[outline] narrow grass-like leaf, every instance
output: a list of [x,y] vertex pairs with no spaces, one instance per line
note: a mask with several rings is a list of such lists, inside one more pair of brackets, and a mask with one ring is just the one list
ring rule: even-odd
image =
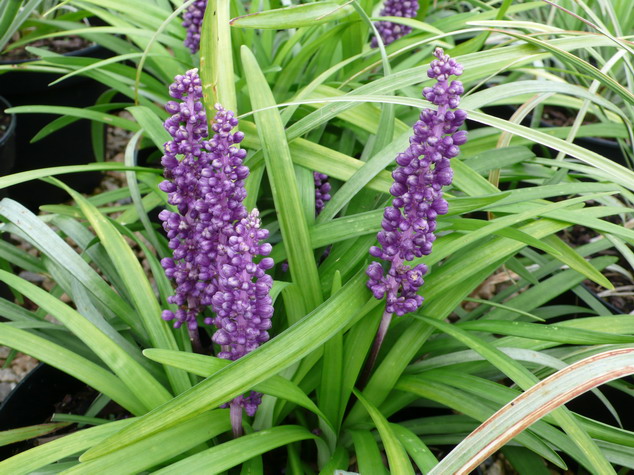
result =
[[[178,349],[173,335],[167,327],[167,323],[161,317],[161,310],[152,288],[136,256],[121,234],[116,229],[112,223],[104,216],[87,200],[80,194],[58,181],[59,186],[66,190],[81,208],[82,212],[93,227],[102,244],[110,256],[120,276],[128,289],[132,289],[131,294],[137,313],[140,317],[154,347],[177,350]],[[166,373],[175,392],[180,393],[191,387],[189,380],[185,372],[167,367]]]
[[567,328],[559,326],[555,324],[551,325],[538,324],[523,322],[516,322],[487,320],[485,321],[478,321],[458,323],[457,326],[466,330],[489,332],[496,334],[512,335],[539,340],[553,341],[564,344],[596,345],[605,344],[634,343],[634,336],[620,335],[616,335],[595,331]]
[[128,167],[120,163],[92,163],[94,164],[77,165],[54,167],[44,168],[11,174],[6,176],[0,177],[0,190],[16,184],[38,179],[62,174],[88,172],[93,171],[123,171],[127,170],[140,171],[159,174],[161,170],[154,170],[150,168],[140,167]]
[[369,431],[356,430],[354,431],[349,431],[354,444],[354,449],[356,454],[359,473],[370,475],[383,475],[387,473],[378,445],[374,437]]
[[[493,414],[499,406],[492,403],[482,398],[437,381],[411,377],[402,377],[395,387],[400,391],[409,392],[418,396],[441,404],[454,410],[462,413],[482,422]],[[541,422],[530,430],[516,435],[515,440],[564,470],[567,468],[565,463],[550,446],[541,439],[546,439],[560,448],[565,449],[568,454],[585,463],[588,461],[564,433],[543,422]],[[461,423],[456,430],[462,432],[466,429],[475,429],[475,427],[466,427]],[[434,433],[447,434],[446,430],[437,428]],[[411,428],[412,421],[402,423]],[[459,441],[465,436],[461,435]]]
[[336,294],[319,307],[280,335],[222,369],[193,388],[180,395],[162,407],[148,414],[137,423],[84,454],[81,459],[88,460],[120,449],[151,434],[203,413],[210,407],[220,405],[279,372],[312,352],[352,321],[362,317],[359,310],[367,300],[369,292],[365,286],[365,274],[359,272]]
[[399,424],[389,424],[398,439],[409,455],[414,461],[422,473],[426,473],[439,462],[429,449],[413,432]]
[[[155,361],[182,369],[202,377],[206,378],[223,368],[229,365],[230,361],[208,356],[170,350],[152,349],[147,349],[142,352],[145,356]],[[265,381],[254,386],[253,389],[260,392],[284,399],[299,405],[324,418],[325,417],[312,400],[296,385],[287,379],[276,375]]]
[[353,392],[368,412],[373,421],[376,426],[384,445],[388,460],[390,472],[397,475],[410,474],[415,474],[405,450],[396,436],[391,426],[378,409],[369,402],[357,391],[353,389]]
[[[314,256],[312,250],[305,217],[302,210],[291,156],[286,139],[282,122],[277,110],[271,109],[255,113],[258,134],[262,143],[268,176],[286,250],[292,277],[302,291],[308,309],[313,309],[323,300]],[[261,109],[275,104],[273,96],[252,52],[243,46],[241,52],[251,99],[254,109]]]
[[139,125],[131,120],[89,109],[59,106],[41,106],[29,105],[27,106],[20,106],[6,109],[6,113],[14,114],[27,113],[39,113],[56,114],[81,118],[98,121],[121,128],[126,130],[135,131],[139,130]]
[[[545,415],[577,396],[602,384],[634,373],[634,349],[630,348],[605,352],[580,361],[554,374],[537,385],[529,389],[501,409],[461,443],[432,470],[430,474],[454,473],[467,474],[514,435],[520,432]],[[614,469],[608,465],[606,470],[598,473],[614,473]]]
[[0,270],[0,279],[26,296],[36,304],[59,320],[71,331],[76,335],[117,374],[126,385],[149,410],[158,406],[171,399],[169,392],[159,383],[138,363],[104,333],[76,311],[42,289],[16,276]]
[[551,475],[552,472],[548,469],[543,459],[536,454],[525,448],[507,445],[502,448],[501,452],[510,463],[513,468],[517,471],[519,475]]
[[163,148],[164,144],[172,138],[164,128],[162,123],[155,113],[145,106],[132,106],[125,109],[130,112],[142,128],[144,132],[153,142],[160,151]]
[[138,415],[143,414],[147,411],[145,407],[129,388],[119,378],[100,366],[68,349],[26,331],[15,328],[6,323],[0,323],[0,343],[4,345],[30,355],[77,378],[106,395],[134,414]]
[[[448,263],[431,273],[426,280],[425,287],[426,309],[438,318],[446,318],[461,301],[474,289],[479,285],[486,276],[500,265],[509,256],[521,249],[525,245],[510,240],[499,238],[475,249],[458,261]],[[406,367],[432,332],[431,327],[418,320],[409,326],[408,331],[402,334],[377,368],[364,390],[364,396],[376,405],[382,404]],[[565,228],[565,224],[547,220],[541,220],[520,228],[538,239]],[[347,425],[352,426],[360,422],[364,415],[363,408],[357,406],[352,409],[346,421]],[[461,282],[460,293],[454,283]]]
[[[540,383],[538,379],[524,367],[515,362],[481,339],[461,330],[450,324],[426,317],[415,316],[420,319],[466,344],[483,355],[492,364],[509,376],[521,387],[526,390],[534,386],[539,387]],[[585,431],[579,425],[565,408],[561,408],[553,413],[556,420],[568,434],[583,453],[588,457],[588,461],[592,469],[600,473],[614,473],[613,469],[600,450]]]
[[219,103],[226,109],[231,110],[237,114],[237,103],[234,76],[233,55],[231,38],[230,17],[230,2],[225,0],[210,0],[206,7],[201,30],[200,49],[200,63],[204,102],[208,122],[212,121],[215,114],[214,104]]
[[[81,119],[77,117],[63,116],[52,121],[45,126],[34,136],[30,139],[30,143],[34,143],[67,126]],[[126,106],[128,103],[108,103],[104,104],[97,104],[86,109],[98,111],[106,111],[119,109]],[[95,139],[95,132],[98,130],[103,134],[103,123],[97,122],[93,122],[92,125],[98,125],[99,129],[94,129],[94,133],[91,129],[91,138]],[[104,144],[100,143],[101,147],[103,148]]]
[[354,12],[354,8],[350,5],[345,4],[341,5],[334,2],[324,1],[310,3],[254,13],[234,18],[230,21],[230,25],[236,28],[271,29],[285,29],[306,27],[334,21],[345,18]]
[[173,458],[182,454],[208,440],[230,430],[231,426],[228,410],[214,410],[201,415],[195,419],[187,421],[169,429],[153,435],[125,448],[119,453],[110,454],[84,463],[80,463],[65,473],[70,474],[82,474],[91,475],[95,473],[114,473],[122,475],[132,475],[157,466]]
[[81,430],[20,453],[0,462],[0,472],[15,475],[22,475],[33,473],[40,468],[73,455],[95,444],[133,422],[135,418],[131,418],[112,422],[92,428]]
[[71,424],[68,422],[54,422],[52,423],[48,423],[24,427],[3,431],[0,432],[0,447],[17,442],[42,436],[56,431],[61,428],[66,427]]
[[306,429],[300,426],[280,426],[264,430],[247,435],[206,450],[155,472],[158,475],[193,473],[205,473],[210,475],[220,473],[253,457],[278,447],[302,440],[311,439],[317,439],[317,437]]
[[[350,459],[347,451],[342,445],[338,445],[329,460],[322,467],[320,471],[319,470],[319,475],[339,474],[344,470],[348,469]],[[320,446],[320,440],[316,440],[318,447]]]
[[0,204],[0,213],[17,226],[37,248],[41,250],[43,254],[54,260],[63,268],[67,269],[81,285],[85,286],[87,290],[103,303],[105,307],[111,310],[124,322],[133,328],[142,341],[146,341],[147,335],[131,307],[118,295],[106,283],[67,243],[50,228],[34,215],[21,205],[9,199],[4,199]]
[[42,0],[12,0],[7,2],[3,2],[3,10],[0,17],[0,52],[4,51],[7,44],[18,30],[22,27],[24,23],[32,13],[42,2]]

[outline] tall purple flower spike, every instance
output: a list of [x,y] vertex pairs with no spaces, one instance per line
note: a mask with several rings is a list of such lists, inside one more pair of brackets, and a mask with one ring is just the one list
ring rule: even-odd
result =
[[[168,202],[177,208],[177,212],[163,210],[159,215],[174,255],[161,261],[167,276],[176,282],[175,294],[167,300],[180,308],[175,312],[166,309],[161,316],[166,320],[174,320],[176,329],[185,323],[194,338],[197,334],[197,317],[210,305],[216,316],[203,321],[208,324],[214,324],[218,330],[211,339],[221,347],[220,358],[236,360],[269,339],[268,331],[273,310],[270,290],[274,280],[264,272],[273,267],[273,259],[265,257],[256,264],[253,260],[258,256],[268,256],[272,245],[259,242],[268,237],[268,231],[261,228],[258,210],[247,213],[243,201],[247,195],[243,184],[250,171],[242,162],[247,152],[235,146],[243,140],[245,134],[231,131],[239,124],[232,112],[216,105],[217,112],[212,124],[213,136],[209,139],[205,112],[202,102],[202,88],[197,69],[176,77],[169,94],[178,101],[167,102],[166,110],[173,114],[164,124],[173,139],[165,144],[165,154],[162,160],[166,180],[159,185],[168,195]],[[253,416],[262,397],[257,392],[245,396],[239,396],[229,403],[234,434],[241,433],[242,407]]]
[[377,236],[380,246],[370,248],[370,254],[389,263],[387,274],[379,262],[372,262],[366,272],[369,278],[367,284],[376,299],[386,298],[386,308],[364,375],[367,379],[375,360],[393,314],[400,316],[417,310],[423,304],[423,298],[416,293],[423,284],[423,277],[428,269],[423,263],[412,267],[405,262],[431,254],[437,215],[447,214],[448,204],[442,197],[442,187],[451,184],[453,175],[449,160],[459,154],[459,146],[466,142],[466,131],[457,131],[466,118],[466,112],[457,108],[464,90],[461,82],[457,80],[449,81],[449,77],[462,75],[463,69],[461,65],[437,48],[427,76],[437,80],[436,84],[423,90],[424,97],[437,106],[437,110],[424,109],[413,128],[414,132],[408,148],[396,157],[397,167],[392,174],[394,181],[390,191],[394,198],[391,206],[385,207],[381,230]]
[[[389,16],[407,18],[413,18],[417,15],[419,8],[418,0],[386,0],[384,7],[380,12],[380,16]],[[387,21],[380,21],[375,24],[378,31],[384,44],[388,45],[411,32],[411,27],[406,26]],[[371,43],[371,47],[375,49],[378,45],[377,37],[373,37]]]
[[165,144],[165,154],[162,160],[166,180],[160,184],[160,188],[167,193],[169,203],[177,207],[178,212],[163,210],[159,215],[173,251],[173,257],[161,260],[167,276],[176,282],[176,292],[168,301],[181,307],[177,312],[163,311],[164,320],[176,320],[174,327],[186,324],[192,332],[197,328],[196,317],[208,306],[212,304],[212,299],[217,290],[217,278],[216,259],[220,234],[232,232],[233,224],[248,215],[242,202],[246,195],[244,180],[248,175],[249,169],[241,163],[247,152],[232,146],[241,142],[244,136],[241,132],[230,133],[238,122],[231,111],[226,111],[218,104],[213,126],[214,137],[206,141],[208,131],[205,112],[202,102],[202,89],[197,70],[193,69],[182,75],[177,76],[170,88],[170,96],[183,102],[169,101],[165,109],[173,115],[165,121],[165,127],[174,139]]
[[449,76],[462,74],[462,66],[445,54],[442,49],[437,48],[434,54],[437,59],[433,61],[427,75],[437,80],[436,85],[424,89],[423,96],[438,107],[437,111],[426,109],[420,114],[420,120],[413,126],[414,134],[410,139],[410,146],[396,157],[397,167],[392,174],[394,182],[389,192],[394,196],[393,204],[385,209],[382,229],[377,236],[381,247],[374,246],[370,250],[371,255],[389,262],[391,266],[386,276],[380,263],[374,261],[366,271],[370,278],[368,285],[377,299],[387,296],[387,311],[400,316],[418,309],[424,300],[416,293],[423,283],[422,277],[428,270],[423,263],[412,268],[404,262],[430,254],[435,236],[436,216],[448,213],[448,204],[442,197],[442,187],[451,184],[453,175],[449,160],[459,154],[459,145],[466,143],[466,132],[458,130],[467,116],[463,110],[451,110],[458,106],[463,87],[460,81],[448,81]]
[[207,6],[207,0],[198,0],[191,4],[183,15],[183,21],[182,25],[187,29],[187,35],[185,41],[185,45],[189,48],[192,53],[196,53],[199,49],[200,41],[200,36],[205,10]]

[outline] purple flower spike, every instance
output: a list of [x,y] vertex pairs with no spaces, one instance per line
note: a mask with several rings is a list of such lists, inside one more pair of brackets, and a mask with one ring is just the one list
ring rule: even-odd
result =
[[[247,213],[243,202],[246,197],[244,182],[250,171],[243,163],[247,151],[235,147],[245,138],[241,132],[232,132],[239,124],[234,114],[217,104],[215,117],[211,124],[213,135],[209,140],[205,110],[203,106],[201,81],[195,68],[177,77],[170,87],[170,95],[177,100],[166,103],[166,110],[173,115],[165,121],[165,128],[174,139],[165,144],[165,154],[162,160],[166,180],[158,186],[168,194],[168,202],[177,208],[177,212],[163,210],[160,215],[173,255],[160,261],[166,274],[176,285],[175,294],[167,300],[180,308],[175,312],[166,309],[162,314],[164,320],[175,320],[175,328],[186,325],[193,339],[197,338],[197,317],[209,306],[217,316],[205,319],[205,324],[214,324],[218,330],[211,339],[221,347],[220,358],[236,360],[268,340],[273,309],[270,291],[274,280],[264,272],[274,266],[272,258],[264,257],[257,264],[253,261],[259,256],[269,256],[272,245],[259,242],[268,237],[268,231],[261,228],[258,210]],[[250,416],[254,415],[261,400],[261,394],[252,392],[245,396],[239,396],[229,403],[234,434],[240,435],[243,408]]]
[[423,284],[423,277],[429,269],[422,263],[413,268],[404,263],[431,253],[432,244],[435,239],[436,216],[448,213],[448,204],[442,197],[442,187],[451,184],[453,176],[449,160],[459,154],[459,146],[466,142],[466,133],[458,130],[466,118],[466,112],[457,108],[463,89],[462,82],[455,80],[449,82],[449,76],[462,74],[462,66],[445,54],[442,49],[437,48],[434,54],[436,58],[430,65],[428,76],[437,80],[436,85],[423,89],[423,94],[427,100],[438,106],[437,111],[426,109],[421,112],[420,119],[413,127],[414,133],[410,140],[410,146],[396,157],[397,167],[392,174],[394,182],[389,192],[394,196],[392,206],[385,208],[382,229],[377,236],[380,246],[372,247],[369,252],[373,256],[389,262],[390,267],[386,274],[380,263],[372,261],[366,272],[369,278],[368,285],[376,299],[387,298],[386,313],[400,315],[416,311],[421,305],[424,299],[416,293]]
[[207,0],[198,0],[191,4],[183,15],[183,21],[182,25],[187,29],[187,35],[185,41],[185,46],[187,46],[193,54],[199,50],[201,29],[203,21],[205,10],[207,6]]
[[[384,7],[380,12],[380,16],[390,16],[406,18],[413,18],[417,15],[419,8],[418,0],[386,0]],[[381,37],[384,45],[388,45],[411,32],[411,27],[394,23],[387,21],[379,21],[375,25]],[[376,37],[372,37],[371,47],[375,48],[379,45]]]
[[169,101],[165,109],[173,114],[165,123],[165,127],[174,139],[165,144],[165,154],[162,160],[166,180],[159,187],[168,194],[168,202],[177,207],[178,212],[163,210],[159,215],[173,251],[173,257],[161,260],[167,276],[176,282],[175,295],[168,298],[168,302],[180,306],[178,312],[163,311],[164,320],[175,320],[175,328],[185,324],[193,331],[197,328],[196,317],[209,305],[216,290],[215,278],[217,274],[215,259],[218,252],[219,234],[230,232],[235,221],[243,218],[247,214],[242,202],[246,194],[243,181],[248,175],[248,168],[242,165],[246,152],[231,145],[241,143],[244,134],[230,132],[238,123],[231,111],[224,110],[220,105],[216,106],[217,111],[212,128],[216,135],[210,140],[206,140],[207,132],[206,116],[202,102],[202,89],[197,70],[193,69],[182,75],[177,76],[170,88],[170,95],[183,102]]

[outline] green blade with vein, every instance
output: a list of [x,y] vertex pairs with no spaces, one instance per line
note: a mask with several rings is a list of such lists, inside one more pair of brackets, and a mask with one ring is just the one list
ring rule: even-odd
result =
[[4,345],[30,355],[79,379],[112,399],[135,415],[143,414],[147,412],[146,408],[121,379],[102,367],[64,347],[26,331],[13,327],[6,323],[0,323],[0,344]]
[[[294,168],[282,121],[278,110],[274,108],[255,112],[257,131],[261,141],[274,202],[281,229],[284,245],[286,249],[292,278],[302,291],[308,309],[312,309],[319,305],[323,300],[316,264],[310,241],[306,219],[301,206]],[[253,108],[259,110],[276,104],[271,91],[253,53],[249,49],[242,47],[242,59]]]
[[31,300],[62,323],[88,346],[116,374],[144,405],[148,409],[154,408],[168,401],[171,397],[170,393],[122,348],[91,322],[69,306],[62,302],[46,291],[10,273],[0,270],[0,279]]
[[285,445],[302,440],[318,438],[304,427],[286,425],[260,431],[221,444],[194,455],[153,473],[157,475],[180,475],[186,473],[203,473],[211,475],[223,472],[255,456]]
[[[113,263],[125,285],[129,289],[134,306],[152,343],[155,347],[178,350],[177,344],[165,321],[161,317],[161,310],[151,285],[136,255],[113,224],[102,214],[84,197],[56,179],[56,184],[66,190],[76,202],[94,229],[102,244],[112,259]],[[192,387],[187,375],[184,371],[166,367],[166,374],[176,395]]]
[[209,408],[222,404],[305,357],[350,323],[364,316],[359,310],[369,298],[369,292],[365,285],[365,273],[359,272],[344,285],[341,290],[308,315],[282,333],[252,352],[237,360],[163,406],[149,413],[134,424],[83,454],[80,459],[86,461],[118,450],[145,437],[203,413]]

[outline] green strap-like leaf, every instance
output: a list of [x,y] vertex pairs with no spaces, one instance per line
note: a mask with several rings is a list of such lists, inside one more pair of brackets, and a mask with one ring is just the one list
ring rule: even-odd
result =
[[[295,173],[282,122],[277,109],[269,109],[255,113],[258,134],[262,144],[270,184],[284,243],[287,253],[292,279],[297,283],[303,294],[308,309],[314,309],[323,301],[317,268],[309,237],[306,219],[301,206]],[[253,53],[249,49],[242,47],[242,59],[252,104],[255,110],[262,109],[275,104],[271,91]]]
[[[155,349],[147,349],[142,352],[146,357],[158,362],[179,368],[205,378],[210,376],[229,365],[230,361],[214,357],[178,351]],[[296,385],[287,379],[276,375],[263,382],[258,384],[253,387],[254,390],[290,401],[307,409],[324,418],[326,418],[319,409],[305,393]]]
[[211,475],[222,472],[243,462],[255,456],[269,451],[275,448],[289,444],[297,441],[318,438],[302,426],[279,426],[274,428],[264,430],[250,434],[214,447],[175,463],[154,473],[158,475],[165,475],[169,474],[178,475],[189,473],[203,473]]
[[237,103],[235,86],[230,21],[230,0],[210,0],[206,7],[201,31],[200,48],[200,75],[202,82],[204,101],[208,122],[211,123],[216,112],[214,108],[216,103],[220,103],[224,108],[232,111],[237,114]]
[[53,423],[48,423],[3,431],[0,432],[0,447],[17,442],[42,436],[56,431],[61,428],[66,427],[71,423],[69,422],[57,422]]
[[389,464],[390,472],[397,475],[414,474],[414,471],[404,448],[392,429],[392,427],[378,409],[365,399],[357,390],[352,391],[367,411],[375,424],[383,442]]
[[280,335],[217,372],[196,386],[165,405],[148,414],[132,426],[82,455],[81,459],[86,461],[120,449],[151,434],[202,414],[209,408],[222,404],[259,383],[264,381],[312,352],[352,321],[362,317],[359,310],[367,300],[369,292],[365,286],[366,275],[360,272],[355,276],[336,294],[315,310]]
[[85,358],[78,355],[72,351],[26,331],[14,328],[9,323],[0,323],[0,344],[7,346],[32,356],[75,377],[109,397],[134,414],[138,415],[146,413],[146,408],[126,385],[116,376],[102,367]]
[[126,475],[136,474],[157,466],[173,458],[181,455],[210,439],[230,430],[231,426],[228,410],[221,409],[207,412],[198,417],[151,436],[125,448],[119,453],[109,454],[91,461],[79,464],[64,473],[70,474],[80,474],[91,475],[97,473],[108,473]]
[[354,8],[350,5],[340,5],[334,2],[320,1],[321,2],[310,3],[254,13],[232,19],[229,24],[236,28],[271,29],[285,29],[306,27],[334,21],[345,18],[354,12]]
[[[152,343],[156,347],[174,350],[178,349],[176,342],[165,321],[161,317],[161,309],[146,274],[133,251],[112,223],[91,204],[87,199],[57,180],[57,184],[68,192],[80,207],[82,212],[93,227],[102,244],[110,256],[116,269],[127,288],[131,290],[130,294],[137,312]],[[166,372],[174,391],[179,394],[192,386],[185,372],[167,367]]]
[[59,320],[71,331],[76,335],[117,374],[135,396],[144,404],[147,409],[151,409],[168,401],[171,397],[168,391],[118,345],[92,323],[73,309],[56,298],[46,291],[16,276],[0,270],[0,279],[26,296],[36,304]]

